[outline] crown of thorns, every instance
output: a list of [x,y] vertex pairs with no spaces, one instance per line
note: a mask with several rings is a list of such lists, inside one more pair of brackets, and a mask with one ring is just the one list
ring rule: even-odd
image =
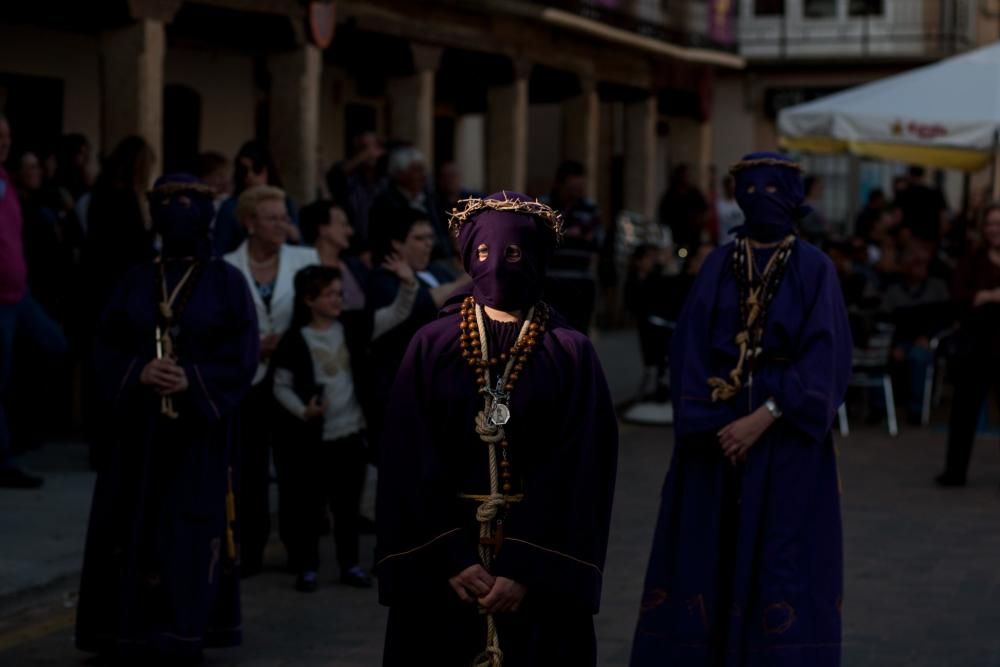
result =
[[746,160],[735,163],[730,169],[730,174],[735,174],[740,171],[751,168],[761,166],[774,166],[787,168],[801,172],[802,168],[799,164],[788,160],[783,160],[775,158],[761,158],[759,159]]
[[536,199],[532,202],[508,197],[507,193],[503,192],[503,199],[493,199],[472,197],[460,200],[456,203],[462,206],[453,208],[449,216],[449,228],[452,233],[457,236],[463,225],[470,221],[484,211],[489,210],[528,215],[545,222],[553,234],[557,245],[563,239],[563,222],[561,214],[547,205],[540,202]]

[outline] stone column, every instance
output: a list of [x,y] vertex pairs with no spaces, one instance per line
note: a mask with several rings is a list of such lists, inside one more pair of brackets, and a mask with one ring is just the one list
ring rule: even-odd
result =
[[319,186],[324,187],[326,170],[334,163],[345,158],[350,152],[350,147],[345,144],[345,103],[350,82],[344,76],[342,72],[330,67],[324,67],[320,94],[319,117],[320,149],[318,153],[318,168]]
[[627,210],[640,214],[651,220],[655,220],[656,210],[656,146],[657,102],[653,95],[642,101],[627,103],[625,107],[625,147],[624,202]]
[[141,18],[133,24],[103,33],[101,40],[102,108],[102,153],[107,154],[124,138],[131,135],[138,135],[144,138],[156,153],[158,161],[162,157],[164,60],[166,50],[164,23],[157,19]]
[[274,54],[269,57],[268,63],[272,79],[270,95],[270,149],[281,172],[286,190],[300,204],[310,203],[316,196],[320,137],[319,106],[322,77],[322,52],[310,43],[291,51]]
[[[699,143],[697,157],[697,161],[701,172],[703,192],[707,194],[717,188],[720,184],[711,182],[711,168],[713,164],[714,144],[714,126],[711,120],[705,120],[698,123],[698,137]],[[719,171],[719,165],[715,165],[718,177]],[[722,169],[728,169],[728,165]]]
[[473,191],[482,191],[487,189],[486,176],[486,124],[485,114],[464,114],[457,119],[455,131],[455,147],[454,154],[456,164],[461,172],[464,186]]
[[522,192],[526,188],[527,162],[529,80],[527,76],[518,76],[511,84],[491,87],[488,92],[487,129],[487,191],[504,189]]
[[410,142],[424,154],[427,161],[428,168],[432,168],[434,163],[434,118],[435,74],[440,62],[442,48],[413,44],[412,48],[415,73],[409,76],[391,79],[387,85],[389,137]]
[[598,185],[598,153],[600,129],[600,101],[595,85],[590,81],[584,82],[582,94],[563,103],[563,155],[565,159],[577,160],[583,164],[587,171],[587,195],[592,198],[597,197]]

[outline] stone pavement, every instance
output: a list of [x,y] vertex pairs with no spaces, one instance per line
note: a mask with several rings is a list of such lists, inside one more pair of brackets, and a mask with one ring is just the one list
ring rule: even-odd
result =
[[[23,462],[28,468],[46,475],[46,486],[36,491],[0,491],[0,535],[4,536],[0,555],[0,600],[50,583],[62,577],[76,573],[80,569],[94,478],[88,467],[86,449],[78,443],[54,443],[24,457]],[[630,398],[638,384],[639,372],[638,351],[634,333],[626,331],[600,335],[595,340],[603,359],[612,359],[615,363],[606,363],[609,381],[616,403]]]
[[25,464],[46,476],[45,486],[39,490],[25,491],[0,490],[0,532],[2,543],[0,550],[0,599],[45,585],[62,576],[76,572],[81,566],[90,502],[95,476],[88,468],[86,447],[76,443],[59,443],[47,446],[24,457]]
[[[908,428],[895,440],[878,430],[861,428],[840,443],[846,551],[845,640],[843,664],[848,667],[1000,667],[1000,457],[995,436],[977,443],[968,489],[940,491],[930,483],[943,458],[943,432]],[[0,666],[83,665],[84,657],[72,650],[72,607],[91,481],[79,445],[44,449],[36,467],[48,473],[49,484],[39,495],[0,493],[0,591],[8,591],[20,581],[44,583],[45,575],[58,577],[54,584],[0,598]],[[321,573],[324,585],[313,597],[294,592],[290,576],[277,571],[283,557],[277,544],[269,552],[270,570],[244,583],[245,643],[241,648],[209,654],[207,665],[253,667],[378,666],[385,616],[372,591],[359,591],[334,584],[332,565]],[[662,478],[670,456],[672,437],[668,429],[622,426],[621,458],[602,613],[597,617],[600,666],[626,665]],[[619,335],[599,341],[616,398],[625,398],[637,382],[633,343]],[[325,563],[333,563],[330,544],[326,544]],[[362,547],[371,554],[371,538]]]

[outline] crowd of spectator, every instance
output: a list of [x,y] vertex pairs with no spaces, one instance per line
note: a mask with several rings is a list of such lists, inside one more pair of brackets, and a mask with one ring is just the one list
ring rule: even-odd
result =
[[[372,528],[358,510],[367,463],[377,461],[375,449],[395,373],[413,335],[470,282],[448,229],[448,214],[460,199],[477,195],[463,187],[457,166],[446,161],[433,172],[418,148],[402,143],[385,144],[370,131],[354,138],[351,155],[331,166],[313,201],[297,202],[283,188],[279,169],[265,144],[248,140],[231,159],[217,153],[204,153],[182,170],[210,191],[213,209],[210,240],[213,255],[236,269],[243,277],[256,313],[260,358],[248,392],[239,403],[239,504],[242,575],[260,572],[271,531],[270,482],[276,473],[279,488],[278,531],[300,591],[316,590],[317,540],[332,514],[342,581],[359,587],[372,584],[358,553],[358,533]],[[66,135],[51,152],[16,142],[16,131],[0,116],[0,160],[11,172],[0,171],[0,252],[25,258],[22,271],[12,262],[4,276],[0,321],[3,380],[0,410],[0,487],[37,488],[44,480],[18,468],[16,453],[35,446],[55,428],[68,431],[80,417],[94,468],[102,469],[109,457],[112,409],[97,387],[108,384],[92,353],[107,304],[135,267],[163,260],[163,248],[148,196],[159,158],[141,137],[124,138],[94,170],[90,144],[80,135]],[[587,175],[581,163],[567,162],[559,167],[550,199],[565,211],[567,244],[553,260],[549,299],[586,332],[595,313],[597,258],[606,237],[596,206],[585,195]]]
[[[241,404],[243,573],[259,571],[270,532],[269,484],[273,458],[284,500],[279,510],[280,531],[301,590],[315,588],[313,539],[302,535],[325,525],[319,505],[330,504],[335,514],[355,511],[359,490],[340,496],[325,487],[356,483],[363,470],[337,480],[310,477],[309,468],[284,445],[304,434],[353,453],[344,460],[372,460],[395,372],[413,334],[470,283],[447,228],[448,213],[460,199],[476,195],[463,187],[456,164],[429,165],[419,149],[403,143],[384,143],[371,131],[355,136],[349,157],[332,165],[313,202],[296,202],[283,189],[279,169],[265,144],[248,140],[232,158],[206,152],[186,169],[211,188],[215,211],[210,234],[214,252],[242,272],[256,308],[261,356],[250,392]],[[93,335],[107,301],[130,268],[156,258],[161,251],[146,197],[158,159],[143,138],[127,137],[93,170],[92,148],[82,135],[66,135],[49,148],[17,145],[16,129],[0,118],[0,250],[6,256],[23,256],[23,272],[14,260],[5,263],[0,297],[0,389],[0,486],[35,487],[43,481],[17,468],[15,453],[37,445],[45,429],[70,427],[74,414],[81,415],[94,466],[102,462],[107,412],[94,390],[100,370],[92,362]],[[955,338],[955,374],[964,409],[953,411],[951,434],[958,452],[945,480],[963,481],[972,436],[988,386],[974,370],[978,361],[996,364],[1000,299],[1000,209],[977,198],[953,216],[940,190],[929,184],[923,169],[913,168],[894,181],[892,193],[872,190],[848,234],[832,232],[822,210],[822,179],[806,176],[807,204],[799,229],[803,237],[825,249],[836,266],[851,315],[855,346],[864,346],[874,330],[893,330],[888,362],[910,421],[919,422],[939,337],[962,322],[963,335]],[[670,252],[649,244],[635,250],[625,284],[625,306],[636,316],[646,364],[659,370],[658,392],[665,392],[665,340],[704,257],[744,221],[728,174],[703,194],[687,165],[677,165],[658,209],[658,221],[671,237]],[[564,214],[566,241],[551,260],[545,296],[577,329],[589,330],[601,287],[615,282],[605,257],[610,229],[586,193],[588,176],[583,165],[569,160],[559,166],[548,201]],[[353,554],[356,537],[337,532],[344,581],[365,586],[370,581]],[[886,406],[873,394],[865,399],[872,421],[881,419]],[[316,519],[303,522],[300,504],[309,501]],[[365,529],[365,521],[340,519],[334,523]],[[308,479],[315,493],[296,493]],[[316,429],[292,429],[294,423],[312,423]],[[304,350],[312,354],[313,368],[304,365]]]
[[[93,353],[109,330],[108,308],[138,267],[166,265],[168,253],[154,207],[159,200],[178,207],[158,214],[181,226],[195,192],[212,218],[206,241],[219,275],[233,274],[254,317],[259,354],[248,353],[252,379],[238,391],[235,489],[240,538],[240,575],[260,572],[271,533],[270,483],[276,475],[278,531],[297,590],[310,593],[319,587],[319,540],[332,526],[341,582],[367,588],[372,582],[359,548],[359,536],[373,526],[359,511],[362,492],[390,406],[390,390],[408,345],[418,330],[436,318],[442,306],[468,291],[470,280],[448,227],[448,214],[462,199],[479,195],[465,188],[454,162],[431,165],[416,147],[362,132],[351,143],[351,154],[330,167],[310,202],[296,201],[285,191],[278,166],[265,143],[247,140],[233,157],[204,152],[179,175],[160,177],[167,188],[150,197],[159,157],[142,137],[127,137],[97,163],[87,138],[71,133],[47,146],[21,145],[7,119],[0,113],[0,488],[38,488],[44,480],[19,468],[16,456],[58,430],[82,426],[94,468],[107,467],[114,416],[103,391],[110,378]],[[975,435],[1000,365],[1000,205],[974,193],[957,214],[920,167],[894,179],[891,192],[872,190],[848,230],[834,230],[823,209],[823,179],[806,175],[799,234],[824,249],[836,268],[850,317],[855,348],[865,348],[876,334],[890,339],[884,361],[911,424],[926,419],[929,371],[946,358],[953,388],[946,469],[937,482],[950,487],[964,485]],[[715,177],[703,193],[692,169],[677,164],[657,210],[657,222],[667,243],[635,247],[624,283],[624,303],[635,319],[645,365],[655,371],[655,400],[667,400],[668,339],[705,258],[744,223],[732,176]],[[602,290],[618,278],[608,252],[615,230],[587,194],[588,173],[580,162],[566,161],[557,169],[546,201],[563,214],[566,237],[549,261],[543,297],[576,329],[589,332]],[[139,383],[189,388],[196,379],[157,352]],[[855,397],[873,423],[887,417],[884,394],[865,388]],[[204,258],[175,250],[169,260],[198,264]],[[127,332],[151,350],[154,340],[137,326]],[[174,265],[177,292],[188,278]]]

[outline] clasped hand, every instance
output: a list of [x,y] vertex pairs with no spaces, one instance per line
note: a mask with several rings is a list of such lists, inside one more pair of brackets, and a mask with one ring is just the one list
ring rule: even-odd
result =
[[482,566],[477,564],[467,568],[457,575],[449,579],[449,583],[460,599],[468,604],[477,603],[488,613],[512,612],[518,610],[526,592],[525,586],[513,580],[503,577],[495,577],[489,574]]
[[745,461],[750,449],[773,422],[775,418],[764,408],[760,408],[751,414],[734,421],[718,432],[718,436],[723,455],[734,465]]
[[171,358],[164,358],[151,360],[144,368],[140,376],[140,382],[155,389],[162,396],[167,396],[185,391],[190,386],[184,369]]

